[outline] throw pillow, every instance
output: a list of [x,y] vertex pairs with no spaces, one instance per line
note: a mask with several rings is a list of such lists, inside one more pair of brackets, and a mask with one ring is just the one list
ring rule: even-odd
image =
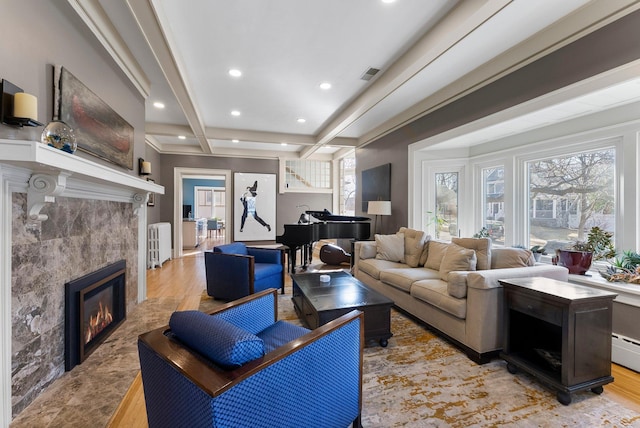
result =
[[443,257],[447,248],[450,244],[445,242],[433,240],[429,240],[428,245],[428,255],[424,266],[431,269],[436,270],[440,270],[440,265]]
[[265,355],[264,344],[262,340],[255,335],[224,320],[198,311],[179,311],[172,314],[169,323],[172,333],[183,343],[222,367],[228,369],[238,367],[248,362]]
[[475,250],[465,248],[451,243],[447,248],[441,262],[439,271],[441,280],[447,281],[449,272],[454,271],[472,271],[476,270],[476,266],[477,260]]
[[492,250],[491,265],[491,269],[511,268],[533,266],[535,262],[532,252],[526,249],[516,248],[496,248]]
[[395,262],[404,262],[404,233],[397,233],[393,235],[383,235],[375,234],[376,245],[377,249],[376,259],[385,260]]
[[418,267],[421,255],[427,235],[426,232],[407,228],[405,227],[401,227],[398,233],[404,233],[405,238],[404,241],[404,253],[405,263],[411,267]]
[[431,235],[427,235],[425,242],[422,249],[420,257],[419,266],[425,266],[428,256],[429,243],[431,239]]
[[453,243],[462,247],[474,250],[476,252],[477,262],[476,270],[486,270],[491,268],[491,246],[492,242],[490,238],[463,238],[453,237],[452,240]]

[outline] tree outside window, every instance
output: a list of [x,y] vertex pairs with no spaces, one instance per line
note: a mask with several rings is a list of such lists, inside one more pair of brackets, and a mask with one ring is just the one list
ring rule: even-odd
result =
[[572,154],[567,156],[528,162],[529,194],[529,225],[531,245],[546,245],[548,250],[565,247],[568,242],[584,240],[590,228],[594,226],[613,232],[615,228],[615,148],[609,148],[596,151]]

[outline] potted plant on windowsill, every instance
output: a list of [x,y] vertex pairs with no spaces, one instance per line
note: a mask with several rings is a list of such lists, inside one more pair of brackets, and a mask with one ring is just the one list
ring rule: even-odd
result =
[[610,259],[616,256],[616,251],[612,241],[613,236],[612,232],[605,231],[599,227],[595,226],[590,229],[586,241],[576,241],[573,245],[566,249],[560,249],[556,250],[557,259],[557,264],[568,268],[570,274],[584,275],[589,269],[593,261]]
[[619,258],[616,257],[614,261],[609,265],[605,271],[600,271],[601,276],[605,278],[607,281],[614,282],[624,282],[636,284],[640,284],[640,253],[628,250],[623,252],[622,256]]
[[540,245],[536,245],[532,247],[531,246],[530,251],[533,253],[535,261],[538,262],[540,261],[541,255],[546,255],[546,248]]

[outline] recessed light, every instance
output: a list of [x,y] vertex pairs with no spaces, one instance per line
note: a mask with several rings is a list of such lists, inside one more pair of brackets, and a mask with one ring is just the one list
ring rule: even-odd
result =
[[233,138],[232,143],[239,143],[239,140],[238,139],[234,139]]
[[153,105],[154,107],[159,109],[163,109],[165,108],[165,104],[161,102],[154,102]]
[[241,112],[237,110],[233,110],[232,112],[231,110],[231,115],[234,116],[240,116],[241,114]]
[[383,3],[393,3],[396,1],[394,0],[382,0]]
[[332,86],[331,84],[327,82],[324,82],[319,85],[319,86],[321,89],[326,90],[330,89]]
[[240,77],[242,76],[242,72],[240,70],[236,69],[230,69],[228,72],[230,76],[235,77]]
[[185,140],[186,138],[187,137],[183,135],[179,135],[178,138],[181,140]]
[[306,121],[306,119],[302,118],[298,118],[297,121],[299,123],[305,123]]
[[287,146],[287,143],[283,143],[285,142],[281,143],[281,146]]

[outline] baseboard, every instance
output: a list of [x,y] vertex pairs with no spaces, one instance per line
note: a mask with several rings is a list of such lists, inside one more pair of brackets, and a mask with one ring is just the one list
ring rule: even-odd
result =
[[636,371],[640,373],[640,341],[614,333],[612,336],[612,361],[615,363]]

